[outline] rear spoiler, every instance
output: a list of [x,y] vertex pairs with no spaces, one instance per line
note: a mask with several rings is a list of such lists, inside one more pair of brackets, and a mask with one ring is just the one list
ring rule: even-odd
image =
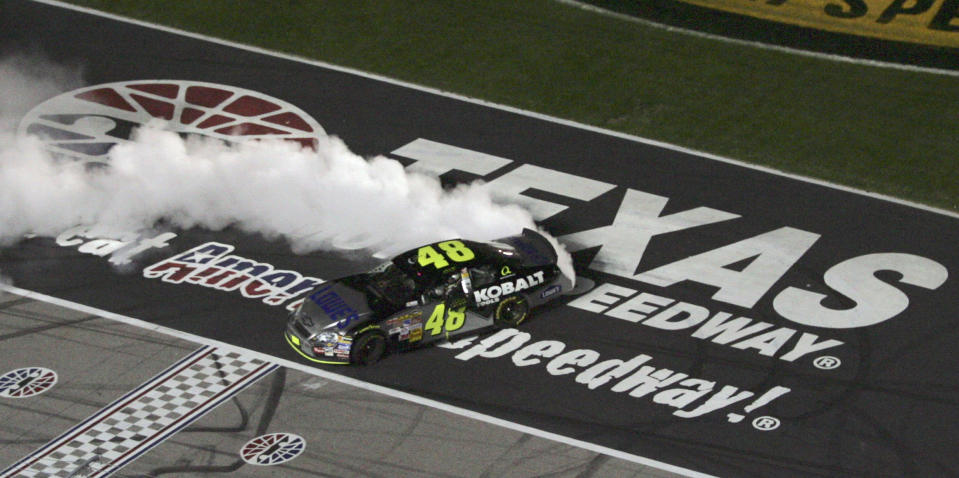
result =
[[556,262],[558,257],[556,250],[550,241],[541,233],[535,230],[528,228],[524,228],[522,232],[521,236],[516,236],[517,240],[513,244],[523,255],[525,263],[529,265],[543,265]]

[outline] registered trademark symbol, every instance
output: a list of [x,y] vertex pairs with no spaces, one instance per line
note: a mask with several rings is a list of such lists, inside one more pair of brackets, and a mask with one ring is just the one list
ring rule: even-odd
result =
[[779,427],[781,423],[779,419],[774,417],[768,416],[761,416],[756,418],[752,421],[752,425],[758,430],[765,431],[770,431],[775,429]]
[[840,359],[836,357],[832,356],[820,356],[814,360],[813,365],[817,368],[823,370],[832,370],[838,368],[842,363]]

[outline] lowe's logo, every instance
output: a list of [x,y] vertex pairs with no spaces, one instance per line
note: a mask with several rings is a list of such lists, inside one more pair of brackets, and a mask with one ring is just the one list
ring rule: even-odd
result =
[[544,299],[553,296],[561,291],[561,287],[558,285],[554,285],[545,289],[539,296]]
[[346,304],[342,298],[328,287],[324,287],[314,293],[308,297],[316,304],[330,317],[331,321],[339,321],[337,327],[341,329],[345,328],[354,320],[359,318],[358,312]]

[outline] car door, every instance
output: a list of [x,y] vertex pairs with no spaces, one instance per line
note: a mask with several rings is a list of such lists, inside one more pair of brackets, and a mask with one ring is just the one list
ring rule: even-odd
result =
[[[465,268],[460,268],[444,272],[436,285],[432,288],[427,300],[428,304],[423,309],[423,343],[448,339],[452,337],[487,327],[492,324],[492,320],[471,310],[469,297],[472,291],[469,269]],[[429,297],[436,300],[430,302]]]

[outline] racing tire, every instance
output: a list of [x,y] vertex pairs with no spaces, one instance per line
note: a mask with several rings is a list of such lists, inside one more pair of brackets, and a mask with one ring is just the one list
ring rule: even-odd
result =
[[500,302],[495,309],[493,317],[495,325],[499,327],[515,327],[522,323],[529,315],[530,311],[530,307],[526,298],[521,296],[513,296],[505,299]]
[[354,340],[351,348],[350,355],[351,362],[360,365],[366,366],[373,365],[379,361],[383,356],[387,347],[387,342],[386,337],[381,331],[373,330],[364,333]]

